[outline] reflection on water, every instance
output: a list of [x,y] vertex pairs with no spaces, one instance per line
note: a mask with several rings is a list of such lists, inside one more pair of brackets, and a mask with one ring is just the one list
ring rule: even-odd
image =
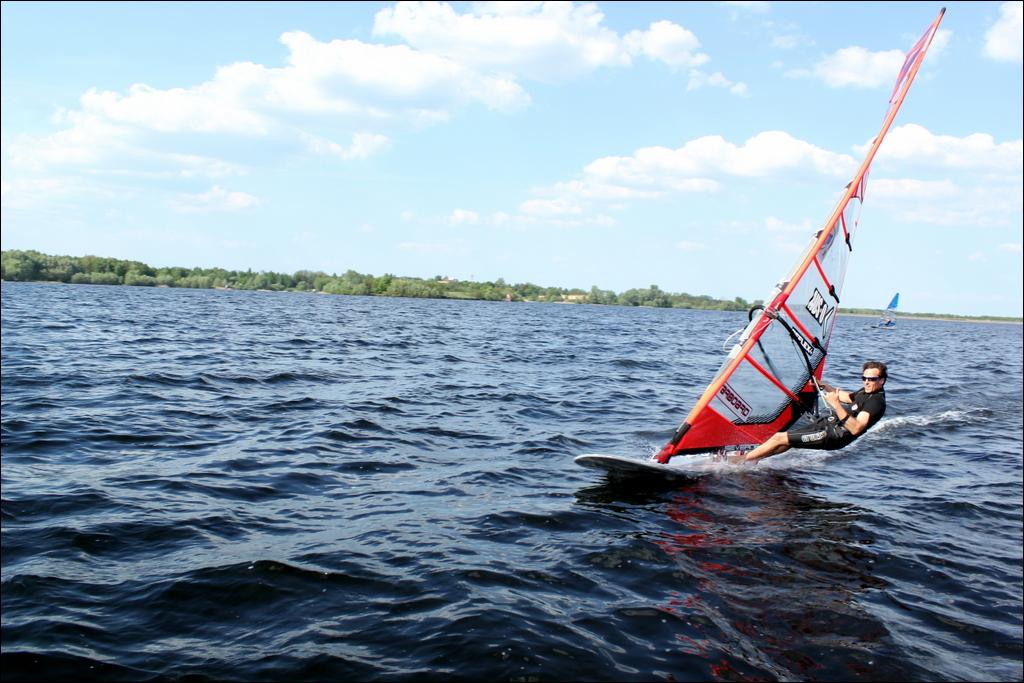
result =
[[886,590],[886,581],[874,575],[874,537],[860,522],[863,512],[849,503],[834,503],[806,492],[806,483],[785,474],[767,471],[705,477],[660,491],[637,490],[628,483],[608,479],[601,485],[584,488],[575,493],[578,504],[620,515],[639,508],[660,514],[663,522],[658,529],[645,531],[644,538],[673,561],[673,587],[654,608],[673,617],[682,628],[674,635],[679,652],[704,660],[707,676],[725,681],[758,678],[842,680],[902,680],[919,678],[923,672],[908,664],[884,625],[859,600],[865,592]]

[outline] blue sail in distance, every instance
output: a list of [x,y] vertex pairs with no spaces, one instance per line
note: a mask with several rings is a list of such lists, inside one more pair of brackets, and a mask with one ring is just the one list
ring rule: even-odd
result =
[[877,323],[877,327],[888,328],[895,327],[896,323],[895,317],[895,313],[898,306],[899,297],[899,293],[897,292],[892,299],[884,312],[881,320]]

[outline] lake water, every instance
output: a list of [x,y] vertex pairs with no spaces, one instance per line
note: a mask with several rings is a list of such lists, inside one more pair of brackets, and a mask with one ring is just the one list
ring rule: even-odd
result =
[[1018,680],[1022,679],[1022,388],[1022,326],[901,319],[896,330],[873,330],[869,318],[840,317],[825,379],[846,389],[857,388],[863,359],[889,362],[888,413],[877,427],[844,451],[788,453],[743,470],[730,467],[661,491],[622,486],[572,463],[583,452],[648,455],[667,441],[722,361],[722,342],[746,320],[744,313],[589,306],[351,297],[279,293],[6,283],[2,284],[2,665],[5,680],[194,678],[198,679],[539,680]]

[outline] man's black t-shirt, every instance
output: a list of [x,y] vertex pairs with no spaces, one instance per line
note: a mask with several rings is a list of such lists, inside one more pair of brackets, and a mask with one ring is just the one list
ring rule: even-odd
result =
[[870,393],[860,389],[852,395],[852,403],[850,407],[851,419],[856,419],[860,412],[867,412],[870,416],[867,426],[867,428],[871,428],[881,419],[885,412],[886,408],[885,389]]

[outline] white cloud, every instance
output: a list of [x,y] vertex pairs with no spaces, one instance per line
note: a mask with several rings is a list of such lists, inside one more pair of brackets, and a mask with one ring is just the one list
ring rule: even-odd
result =
[[125,124],[164,133],[188,131],[207,132],[228,132],[250,136],[266,135],[269,122],[265,117],[247,107],[241,102],[223,92],[225,84],[215,80],[190,89],[178,88],[160,90],[141,84],[132,85],[126,95],[90,89],[81,97],[82,112],[107,122]]
[[805,220],[799,223],[790,223],[777,218],[773,216],[769,216],[764,221],[764,228],[770,232],[797,233],[804,235],[808,235],[812,233],[814,228],[810,220]]
[[364,159],[370,156],[377,151],[389,146],[390,140],[387,136],[376,134],[362,132],[353,134],[351,144],[346,147],[329,140],[306,134],[301,134],[307,143],[308,149],[314,152],[338,157],[343,160]]
[[[667,20],[652,22],[646,30],[634,30],[622,36],[603,25],[604,16],[597,5],[551,2],[474,3],[466,14],[459,14],[448,3],[426,2],[401,2],[376,14],[373,32],[378,36],[396,35],[415,48],[434,55],[440,55],[476,71],[507,74],[511,78],[522,78],[544,82],[561,82],[588,74],[599,68],[629,66],[637,55],[676,68],[695,68],[708,62],[711,57],[699,51],[700,41],[689,29]],[[745,84],[729,82],[726,87],[738,94],[745,92]]]
[[[719,136],[707,136],[695,139],[676,149],[653,147],[639,149],[631,157],[605,157],[594,161],[585,168],[585,175],[629,185],[651,185],[672,187],[681,180],[699,180],[706,175],[717,174],[741,176],[763,176],[786,168],[807,168],[826,175],[843,176],[852,173],[856,166],[854,160],[847,155],[837,154],[795,138],[782,131],[765,131],[750,138],[740,147]],[[688,187],[697,190],[711,190],[718,186],[706,182]]]
[[891,50],[880,52],[872,52],[862,47],[854,46],[841,49],[826,57],[813,67],[813,74],[818,78],[831,87],[853,86],[871,88],[891,84],[903,63],[905,55],[901,50]]
[[[951,168],[981,169],[1010,174],[1021,174],[1024,155],[1024,146],[1021,139],[997,143],[991,135],[983,133],[974,133],[961,138],[936,134],[917,124],[907,124],[891,129],[879,151],[877,159],[888,160],[915,161],[932,166],[939,165]],[[871,143],[856,148],[858,153],[865,154]]]
[[[81,96],[79,110],[60,110],[53,120],[66,128],[44,137],[24,136],[5,146],[4,153],[13,166],[37,171],[56,166],[98,167],[151,173],[154,167],[179,167],[181,174],[219,176],[240,172],[240,165],[228,159],[252,157],[252,138],[267,139],[266,150],[300,147],[348,161],[363,159],[387,146],[390,138],[380,133],[358,129],[365,123],[420,124],[446,120],[450,109],[476,102],[493,109],[512,110],[530,101],[520,86],[507,78],[480,74],[450,59],[401,46],[374,45],[352,40],[320,42],[299,30],[283,34],[280,41],[289,49],[288,64],[278,69],[243,61],[217,69],[213,79],[192,87],[161,90],[139,83],[122,93],[90,89]],[[347,147],[304,131],[305,122],[317,119],[342,130],[348,127],[352,142]],[[219,159],[204,152],[215,145]],[[173,147],[175,154],[159,151]]]
[[697,242],[683,240],[675,243],[675,248],[686,252],[693,252],[705,250],[707,248],[706,244]]
[[71,127],[40,139],[25,135],[21,136],[4,145],[4,156],[14,167],[36,171],[55,166],[83,166],[97,164],[111,154],[130,149],[136,137],[133,132],[121,126],[115,125],[99,117],[78,112],[62,112],[59,119],[70,123]]
[[730,93],[737,95],[746,95],[748,91],[746,84],[741,82],[735,83],[728,79],[720,72],[716,72],[712,74],[707,74],[698,70],[691,70],[687,88],[688,92],[705,86],[718,87],[728,89]]
[[67,180],[56,178],[39,178],[33,179],[0,180],[0,206],[6,209],[18,209],[30,207],[45,201],[52,201],[55,197],[63,196],[78,189],[74,184],[69,184]]
[[[850,86],[865,88],[888,87],[892,86],[905,60],[906,54],[905,49],[896,49],[881,51],[871,51],[859,46],[849,46],[827,55],[810,69],[795,69],[787,72],[786,76],[799,78],[814,77],[831,87],[837,88]],[[926,61],[930,60],[934,61],[944,50],[950,39],[951,33],[946,30],[938,30],[933,38]]]
[[478,212],[466,209],[456,208],[452,212],[444,221],[451,225],[483,225],[500,227],[508,224],[514,220],[514,217],[507,213],[499,211],[488,215],[483,215]]
[[282,35],[282,41],[291,51],[288,60],[291,66],[284,70],[268,70],[276,76],[270,83],[281,91],[280,103],[291,102],[291,107],[307,111],[349,112],[356,108],[382,112],[404,107],[449,108],[467,102],[480,102],[493,109],[510,110],[526,104],[529,99],[519,85],[506,78],[480,74],[469,66],[444,55],[414,49],[404,45],[383,45],[366,43],[356,40],[334,40],[323,44],[302,31],[293,31]]
[[428,2],[400,2],[376,13],[373,31],[375,36],[396,35],[415,48],[450,59],[477,70],[510,73],[545,82],[562,80],[588,73],[601,66],[624,66],[629,64],[629,57],[616,33],[602,25],[604,16],[596,5],[589,3],[478,3],[465,14],[458,14],[448,3]]
[[519,219],[525,224],[540,224],[551,227],[572,229],[577,228],[600,227],[610,227],[616,225],[617,221],[612,217],[605,214],[598,213],[593,215],[582,215],[578,217],[565,218],[554,216],[523,216]]
[[[935,134],[917,124],[906,124],[890,131],[876,158],[875,170],[907,167],[948,170],[951,176],[942,180],[875,178],[868,179],[867,202],[887,205],[901,223],[930,225],[961,229],[987,229],[1020,231],[1020,216],[1024,201],[1022,140],[996,142],[991,135],[978,133],[960,137]],[[866,144],[859,149],[863,152],[870,146]]]
[[697,51],[701,44],[692,32],[672,22],[662,20],[651,23],[647,31],[633,30],[624,37],[625,46],[632,54],[642,54],[655,61],[660,61],[674,67],[697,67],[709,61],[711,57]]
[[866,195],[866,204],[889,208],[899,223],[911,225],[917,224],[962,229],[1020,230],[1019,218],[1024,201],[1024,193],[1019,178],[1015,182],[1004,178],[999,182],[983,182],[979,177],[965,176],[958,183],[950,179],[936,180],[878,178],[869,180]]
[[[255,164],[270,163],[294,150],[329,155],[347,163],[367,158],[393,143],[385,128],[409,129],[447,121],[456,109],[475,104],[508,113],[528,105],[531,99],[518,80],[524,78],[550,82],[586,75],[598,68],[628,66],[639,54],[677,68],[693,69],[709,60],[692,31],[666,20],[623,36],[606,26],[600,7],[591,3],[479,3],[460,14],[447,3],[401,2],[376,13],[373,31],[375,36],[397,36],[408,44],[369,43],[358,40],[319,40],[297,29],[279,36],[288,53],[285,64],[277,67],[242,61],[219,67],[210,80],[191,86],[158,89],[139,82],[120,92],[91,88],[82,95],[77,110],[60,110],[54,120],[63,129],[43,137],[23,137],[4,147],[5,158],[15,167],[41,172],[56,167],[74,166],[123,175],[205,177],[217,178],[242,174]],[[691,72],[689,87],[722,87],[742,96],[747,88],[719,73]]]
[[[1015,185],[988,183],[969,185],[956,185],[946,180],[934,184],[912,180],[868,182],[867,202],[885,206],[892,210],[898,222],[910,225],[919,224],[970,230],[979,229],[1009,231],[1013,234],[1019,234],[1021,209],[1024,204],[1024,191],[1018,181]],[[898,194],[902,186],[910,189],[909,194]]]
[[[593,199],[605,201],[616,201],[628,199],[647,198],[656,198],[664,195],[664,189],[640,189],[604,182],[596,177],[592,176],[557,183],[551,187],[548,193],[560,196],[571,196],[580,199]],[[699,188],[695,187],[691,189],[697,190]]]
[[[707,136],[695,139],[676,149],[658,146],[638,149],[631,156],[603,157],[586,164],[579,177],[534,190],[539,197],[524,201],[519,208],[522,215],[551,221],[557,217],[575,216],[583,223],[597,206],[619,209],[624,201],[656,199],[679,193],[711,193],[721,189],[721,177],[762,177],[786,170],[807,170],[832,177],[848,177],[857,168],[854,160],[847,155],[833,153],[779,131],[766,131],[750,138],[740,147],[718,136]],[[612,220],[605,217],[598,224],[607,224]],[[779,222],[768,227],[783,229]]]
[[869,179],[867,186],[867,201],[871,201],[877,198],[884,198],[899,199],[904,201],[917,199],[924,200],[948,200],[960,194],[961,190],[951,180],[927,181],[915,179]]
[[448,222],[454,225],[474,225],[480,222],[480,217],[478,213],[470,210],[456,208],[448,218]]
[[140,151],[136,157],[141,160],[148,157],[151,163],[159,166],[163,166],[165,170],[156,170],[147,174],[140,171],[125,171],[133,175],[147,175],[151,177],[165,177],[172,175],[188,178],[199,177],[216,178],[245,175],[249,172],[246,167],[219,159],[192,154],[155,152],[147,153]]
[[181,195],[178,200],[172,203],[173,210],[184,213],[228,212],[242,210],[259,205],[259,199],[252,195],[242,192],[234,192],[226,190],[219,186],[213,186],[209,191],[199,194]]
[[524,201],[519,207],[521,212],[528,215],[539,216],[543,217],[573,215],[579,215],[583,213],[584,209],[582,205],[570,199],[564,198],[556,199],[535,199]]
[[1024,32],[1022,18],[1024,11],[1024,3],[1017,1],[1003,2],[1000,8],[1000,17],[986,33],[985,37],[984,54],[994,60],[1022,63],[1022,36]]
[[1020,253],[1024,252],[1024,244],[1019,242],[1015,243],[1004,243],[999,245],[999,250],[1011,253]]
[[[582,222],[600,207],[608,208],[614,203],[656,199],[677,193],[718,191],[728,177],[770,177],[786,171],[808,172],[847,180],[858,166],[853,157],[823,149],[781,131],[765,131],[737,145],[715,135],[697,138],[678,148],[652,147],[638,149],[632,155],[601,157],[586,165],[578,177],[535,190],[536,197],[520,204],[521,214],[544,220],[571,217]],[[1021,140],[998,144],[989,135],[977,134],[961,137],[935,135],[915,124],[892,128],[878,157],[911,161],[931,168],[976,169],[986,172],[989,183],[976,178],[970,186],[949,179],[893,178],[874,177],[868,181],[867,202],[888,207],[900,222],[959,228],[970,227],[1002,230],[1013,227],[1020,214],[1024,191],[1021,186]],[[769,216],[762,224],[767,231],[782,234],[810,234],[814,227],[808,220],[792,222]]]
[[771,42],[771,47],[781,49],[788,50],[793,49],[807,41],[797,34],[789,33],[784,34],[778,34],[773,36]]
[[[23,136],[4,144],[3,157],[17,173],[51,174],[54,169],[81,168],[100,176],[141,179],[239,176],[297,151],[333,157],[345,163],[366,159],[394,144],[386,129],[406,130],[447,121],[454,110],[474,104],[509,113],[531,103],[519,79],[553,82],[586,75],[599,68],[629,66],[637,56],[689,71],[688,88],[718,87],[743,96],[747,87],[718,72],[707,74],[696,68],[710,61],[693,32],[671,21],[657,21],[621,36],[606,26],[600,7],[591,3],[478,3],[460,14],[447,3],[402,2],[376,13],[373,31],[375,36],[397,36],[408,44],[369,43],[358,40],[319,40],[297,29],[279,36],[288,53],[284,65],[274,67],[243,60],[217,68],[211,79],[196,85],[161,89],[139,82],[120,92],[91,88],[81,96],[77,109],[58,111],[53,120],[62,129],[41,137]],[[572,216],[583,198],[621,199],[652,197],[669,192],[709,192],[719,187],[713,179],[684,174],[630,184],[623,176],[606,180],[588,173],[582,178],[554,188],[553,197],[527,201],[520,210],[528,216]],[[237,210],[257,203],[249,194],[227,192],[218,185],[203,195],[181,195],[170,201],[177,211]],[[497,224],[511,220],[508,215],[491,219]]]
[[[136,128],[110,122],[96,115],[74,112],[63,116],[73,125],[69,128],[45,137],[20,136],[4,145],[3,154],[5,162],[9,162],[12,170],[20,175],[49,172],[54,169],[88,168],[105,175],[143,178],[198,177],[218,178],[235,175],[244,175],[247,171],[244,166],[222,159],[186,151],[164,152]],[[182,144],[180,149],[187,150],[188,145]]]
[[[850,155],[834,153],[780,131],[765,131],[737,145],[715,135],[693,139],[679,148],[643,147],[629,155],[602,157],[588,163],[577,177],[534,190],[534,197],[519,205],[520,220],[559,224],[593,225],[599,210],[618,207],[626,202],[657,199],[680,193],[703,193],[719,191],[728,178],[771,177],[787,172],[803,172],[847,180],[858,164]],[[900,223],[960,228],[968,227],[1003,230],[1013,228],[1020,214],[1024,191],[1021,186],[1021,142],[996,143],[989,135],[977,134],[962,138],[935,135],[913,124],[892,129],[882,149],[892,159],[911,160],[933,169],[937,167],[980,169],[987,179],[969,178],[965,182],[943,179],[873,177],[868,181],[867,202],[888,208]],[[815,226],[808,220],[790,221],[768,216],[761,229],[778,234],[810,234]]]
[[727,0],[720,3],[724,6],[740,10],[744,10],[756,13],[765,13],[769,12],[771,3],[763,0]]

